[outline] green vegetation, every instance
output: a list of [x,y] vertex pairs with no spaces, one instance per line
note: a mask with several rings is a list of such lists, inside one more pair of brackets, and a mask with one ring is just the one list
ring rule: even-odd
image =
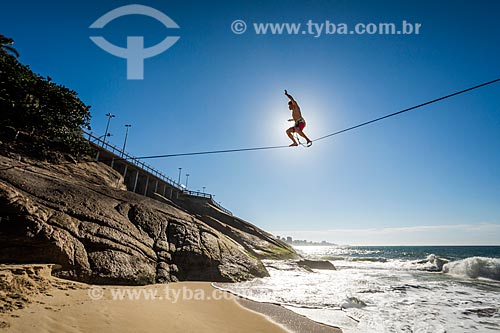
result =
[[261,248],[260,250],[264,252],[266,252],[261,255],[261,258],[270,259],[293,259],[298,257],[297,253],[290,247],[286,245],[286,242],[284,245],[280,247],[272,244],[269,246],[265,248]]
[[19,54],[12,46],[13,40],[0,34],[0,137],[2,150],[12,150],[24,153],[39,158],[53,157],[55,152],[70,154],[76,157],[88,154],[89,147],[82,134],[82,128],[90,128],[90,107],[84,104],[77,96],[76,92],[53,82],[50,77],[45,78],[31,71],[29,66],[21,64],[17,59]]

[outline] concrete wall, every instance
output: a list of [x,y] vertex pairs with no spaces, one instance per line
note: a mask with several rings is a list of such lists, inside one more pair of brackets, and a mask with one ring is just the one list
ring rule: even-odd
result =
[[170,184],[159,177],[114,154],[99,146],[93,144],[93,147],[99,152],[96,156],[96,160],[109,166],[120,173],[124,178],[124,182],[128,190],[133,192],[153,198],[155,198],[154,193],[157,193],[164,197],[171,199],[177,199],[182,193],[182,191],[174,185]]
[[[110,166],[124,177],[124,182],[128,190],[136,193],[150,197],[157,200],[162,200],[155,193],[165,198],[174,200],[188,197],[192,200],[197,200],[210,203],[230,215],[233,214],[229,211],[213,200],[213,195],[197,192],[189,191],[185,191],[177,184],[170,180],[170,182],[155,174],[156,170],[146,170],[140,166],[136,165],[128,160],[124,159],[103,147],[93,142],[89,142],[97,152],[96,160]],[[117,151],[116,147],[110,145],[110,149]],[[101,145],[106,145],[101,139]],[[146,169],[149,167],[145,166]]]

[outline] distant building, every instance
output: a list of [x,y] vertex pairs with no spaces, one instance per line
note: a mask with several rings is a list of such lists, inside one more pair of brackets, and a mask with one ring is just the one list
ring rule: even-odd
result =
[[289,244],[291,245],[300,246],[335,246],[338,244],[331,243],[326,241],[316,242],[305,240],[293,240],[292,236],[283,237],[277,236],[277,239],[284,241]]
[[[314,242],[303,239],[294,239],[288,235],[285,240],[285,237],[281,237],[281,240],[291,245],[300,246],[337,246],[337,244],[332,243],[325,241],[318,242]],[[277,238],[280,239],[279,235]]]

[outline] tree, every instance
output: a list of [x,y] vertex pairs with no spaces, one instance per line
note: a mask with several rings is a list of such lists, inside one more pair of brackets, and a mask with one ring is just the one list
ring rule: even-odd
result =
[[4,54],[12,54],[17,58],[20,56],[18,52],[15,48],[11,46],[14,42],[13,39],[5,37],[4,35],[0,34],[0,52]]
[[[82,128],[90,129],[90,107],[84,104],[78,97],[76,92],[53,82],[51,78],[45,78],[31,71],[29,66],[21,64],[16,57],[10,54],[19,55],[10,45],[14,42],[10,38],[0,35],[0,134],[3,142],[14,142],[12,135],[8,135],[9,129],[16,131],[15,142],[19,148],[23,137],[25,141],[24,147],[29,149],[29,154],[41,157],[48,151],[55,151],[77,155],[88,152],[88,144],[83,137]],[[19,133],[24,134],[19,137]]]

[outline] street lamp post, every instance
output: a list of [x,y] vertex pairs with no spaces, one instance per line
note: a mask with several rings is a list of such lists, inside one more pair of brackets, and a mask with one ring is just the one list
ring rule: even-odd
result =
[[186,174],[186,189],[188,189],[188,181],[190,174]]
[[123,146],[122,153],[122,158],[125,151],[126,144],[127,142],[129,128],[133,125],[127,124],[125,125],[126,129],[126,133]]
[[105,137],[105,136],[109,137],[113,135],[110,133],[105,134],[107,135],[103,135],[97,138],[97,140],[101,140],[100,139]]
[[203,191],[204,194],[205,192],[205,188],[207,187],[204,187],[206,186],[202,187]]
[[107,113],[106,115],[108,118],[107,124],[105,132],[103,142],[103,146],[106,140],[107,135],[108,137],[108,131],[111,118],[113,118],[116,116],[110,113]]
[[179,170],[178,183],[180,186],[181,178],[181,172],[182,168],[178,168]]

